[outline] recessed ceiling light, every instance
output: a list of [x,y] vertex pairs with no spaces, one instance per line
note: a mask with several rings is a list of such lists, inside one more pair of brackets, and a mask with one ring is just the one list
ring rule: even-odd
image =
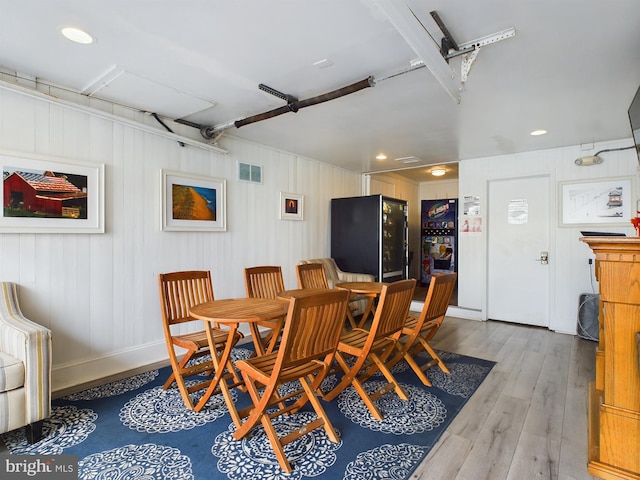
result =
[[543,135],[547,133],[547,130],[542,129],[538,129],[531,132],[530,135],[534,136],[538,136]]
[[94,42],[93,37],[85,31],[75,27],[63,27],[61,30],[61,34],[66,38],[76,43],[83,44],[90,44]]
[[333,62],[329,59],[325,58],[323,59],[322,59],[312,63],[312,65],[319,69],[325,68],[333,65]]
[[378,160],[383,160],[387,159],[387,156],[383,153],[379,153],[375,158]]
[[446,170],[441,168],[437,168],[430,171],[433,176],[441,176],[445,175],[446,171]]

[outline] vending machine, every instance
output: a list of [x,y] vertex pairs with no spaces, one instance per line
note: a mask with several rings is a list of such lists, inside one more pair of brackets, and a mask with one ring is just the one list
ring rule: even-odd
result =
[[433,272],[457,272],[456,260],[458,231],[457,226],[457,199],[444,199],[440,200],[421,200],[421,237],[422,251],[420,284],[426,287],[430,282]]
[[340,269],[346,271],[373,274],[377,282],[392,282],[408,278],[408,201],[377,195],[331,199],[331,254]]

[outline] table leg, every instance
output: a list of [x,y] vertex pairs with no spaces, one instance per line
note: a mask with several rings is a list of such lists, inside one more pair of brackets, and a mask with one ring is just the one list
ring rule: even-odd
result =
[[365,310],[358,325],[358,328],[362,328],[368,318],[369,314],[375,315],[375,307],[374,303],[376,296],[377,295],[366,295],[368,298],[368,302]]
[[[218,388],[222,394],[231,416],[234,422],[237,426],[241,424],[241,420],[237,411],[231,395],[230,389],[243,384],[233,365],[231,358],[231,353],[233,346],[233,342],[237,328],[237,324],[231,324],[229,330],[228,338],[222,353],[218,356],[218,351],[211,333],[209,322],[205,321],[207,336],[211,355],[215,370],[213,378],[209,386],[200,400],[194,408],[196,412],[201,411],[212,395]],[[227,379],[232,379],[232,384],[227,384]]]
[[351,310],[348,306],[347,311],[347,318],[350,324],[352,329],[355,328],[356,328],[357,325],[354,317],[352,312],[351,311]]
[[256,354],[258,356],[264,355],[265,351],[264,347],[257,322],[249,322],[250,331]]

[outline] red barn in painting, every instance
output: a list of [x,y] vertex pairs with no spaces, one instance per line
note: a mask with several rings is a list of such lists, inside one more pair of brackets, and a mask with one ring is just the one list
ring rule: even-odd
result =
[[6,216],[23,216],[12,214],[12,210],[21,210],[44,216],[86,218],[87,198],[87,193],[69,181],[66,176],[48,171],[41,174],[37,173],[15,171],[8,175],[4,174],[3,201]]

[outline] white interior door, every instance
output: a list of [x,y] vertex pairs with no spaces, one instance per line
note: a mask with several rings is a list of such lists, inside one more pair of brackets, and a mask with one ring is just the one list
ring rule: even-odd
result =
[[[531,177],[499,180],[490,182],[488,202],[488,290],[487,311],[489,319],[543,326],[549,326],[549,263],[554,260],[549,251],[549,178],[545,176]],[[548,262],[541,260],[546,251]]]

